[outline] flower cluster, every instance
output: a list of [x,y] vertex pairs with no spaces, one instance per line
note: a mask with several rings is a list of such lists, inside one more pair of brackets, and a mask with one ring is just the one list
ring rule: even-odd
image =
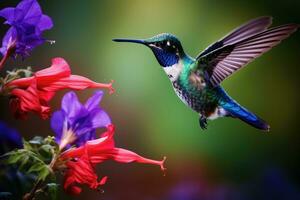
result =
[[62,58],[54,58],[50,67],[39,71],[33,74],[33,76],[24,78],[17,79],[7,83],[3,86],[3,90],[10,91],[10,107],[16,118],[26,118],[28,112],[34,112],[40,115],[44,119],[48,118],[50,112],[50,108],[48,104],[57,91],[64,89],[69,89],[82,90],[88,88],[107,88],[113,93],[112,83],[107,84],[97,83],[90,80],[84,77],[76,75],[72,75],[70,68],[67,62]]
[[[106,112],[97,106],[100,101],[103,94],[101,91],[97,91],[84,105],[80,104],[74,92],[70,92],[65,95],[62,101],[62,110],[56,112],[51,119],[51,126],[56,134],[60,149],[64,149],[67,145],[74,144],[75,148],[68,149],[68,150],[61,154],[58,163],[65,163],[67,170],[65,175],[64,188],[72,194],[77,194],[81,192],[81,188],[76,185],[79,184],[86,184],[93,190],[106,183],[107,177],[103,177],[98,182],[98,177],[94,171],[94,165],[101,163],[107,160],[112,160],[123,163],[137,162],[158,165],[162,170],[166,170],[163,165],[165,159],[158,161],[145,158],[131,151],[124,149],[115,147],[113,136],[114,136],[115,128]],[[97,140],[95,133],[96,129],[101,127],[106,127],[106,131]]]
[[[51,127],[56,136],[43,137],[37,136],[28,141],[23,139],[13,130],[8,128],[0,121],[1,154],[6,153],[2,158],[6,158],[6,168],[10,166],[18,166],[20,171],[27,175],[31,175],[36,181],[31,191],[23,195],[23,199],[28,200],[36,199],[36,192],[50,192],[58,185],[54,183],[47,183],[47,180],[54,180],[55,172],[64,173],[64,189],[71,194],[80,194],[82,184],[86,185],[92,189],[97,189],[108,181],[106,176],[99,179],[94,169],[96,165],[108,160],[124,163],[136,162],[156,165],[165,171],[164,164],[165,158],[159,161],[145,158],[129,150],[116,147],[114,140],[115,127],[109,115],[99,105],[104,93],[98,89],[84,104],[80,103],[76,95],[73,91],[67,93],[63,96],[61,109],[53,113],[51,119]],[[79,75],[73,75],[69,66],[65,59],[58,57],[52,59],[51,66],[34,72],[30,68],[24,69],[16,69],[9,71],[5,77],[0,77],[0,96],[8,97],[10,109],[16,119],[27,119],[29,113],[35,113],[45,120],[51,116],[50,102],[58,91],[66,89],[73,90],[84,90],[89,88],[100,89],[108,89],[110,93],[113,93],[112,83],[98,83]],[[0,17],[6,18],[4,23],[10,26],[2,40],[0,51],[3,56],[0,62],[0,72],[5,65],[7,60],[11,57],[21,56],[24,60],[34,48],[48,41],[42,37],[43,32],[53,27],[52,19],[43,13],[37,0],[23,0],[15,7],[10,7],[0,10]],[[96,135],[98,127],[106,130],[100,137]]]

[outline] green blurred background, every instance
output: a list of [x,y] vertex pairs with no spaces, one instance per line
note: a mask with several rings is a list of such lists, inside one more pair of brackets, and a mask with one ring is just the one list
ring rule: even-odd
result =
[[[140,45],[111,42],[112,38],[124,37],[135,38],[145,38],[164,32],[169,32],[178,36],[186,52],[195,57],[199,52],[234,28],[253,18],[265,15],[273,16],[274,25],[294,22],[300,23],[300,1],[294,0],[277,1],[267,0],[237,1],[195,0],[169,1],[153,0],[142,1],[92,0],[87,1],[79,0],[40,0],[43,11],[54,20],[54,28],[45,34],[45,38],[57,41],[55,45],[45,44],[32,51],[32,56],[23,61],[19,59],[15,62],[10,61],[6,67],[7,71],[14,66],[32,66],[35,71],[50,66],[52,57],[63,57],[68,61],[74,74],[79,74],[100,82],[107,82],[114,79],[116,92],[112,95],[106,95],[102,105],[110,114],[117,129],[115,137],[117,146],[133,150],[147,157],[158,159],[167,156],[166,166],[168,169],[165,177],[157,167],[143,165],[108,162],[98,167],[98,175],[109,175],[104,194],[86,189],[79,197],[69,197],[69,199],[140,199],[179,200],[300,199],[300,179],[299,164],[300,138],[298,125],[299,121],[299,77],[300,35],[299,31],[270,51],[222,83],[227,92],[241,104],[268,121],[272,130],[268,133],[261,132],[237,120],[227,118],[210,122],[207,131],[201,130],[198,124],[198,115],[184,105],[176,96],[169,81],[150,50]],[[0,119],[19,130],[26,139],[36,135],[52,134],[49,123],[34,116],[25,121],[14,120],[8,109],[8,101],[1,98],[1,108]],[[59,108],[63,91],[56,96],[51,103],[55,110]],[[84,102],[94,90],[76,92]],[[16,5],[17,1],[5,0],[0,3],[1,8],[8,5]],[[58,199],[68,199],[61,188]],[[1,25],[2,36],[8,26]]]

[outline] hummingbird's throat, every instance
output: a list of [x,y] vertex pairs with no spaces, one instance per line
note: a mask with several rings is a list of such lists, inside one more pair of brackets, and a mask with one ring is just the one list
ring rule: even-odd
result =
[[183,64],[180,60],[179,62],[171,66],[168,66],[163,68],[165,72],[169,78],[172,82],[177,80],[179,77],[182,71],[183,67]]

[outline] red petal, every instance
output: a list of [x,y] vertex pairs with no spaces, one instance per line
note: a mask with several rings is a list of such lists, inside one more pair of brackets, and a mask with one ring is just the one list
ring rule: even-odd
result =
[[39,71],[35,73],[35,76],[37,80],[39,85],[45,83],[45,81],[49,82],[54,81],[61,78],[67,77],[71,75],[71,71],[69,66],[67,62],[62,58],[57,57],[52,59],[52,65],[49,67],[45,69]]
[[[70,89],[81,90],[89,88],[108,88],[111,94],[114,90],[112,86],[112,82],[107,84],[103,83],[98,83],[91,80],[82,76],[75,75],[71,75],[71,71],[69,66],[67,62],[62,58],[53,58],[52,61],[52,65],[48,68],[39,71],[35,73],[33,77],[17,79],[7,84],[6,83],[6,87],[12,87],[27,88],[35,79],[37,82],[37,88],[42,91],[49,92],[55,92],[59,90],[66,89]],[[49,100],[52,98],[45,98]]]
[[115,130],[114,125],[110,125],[107,127],[107,131],[101,135],[101,138],[89,141],[83,146],[73,149],[66,151],[61,155],[61,159],[66,159],[80,157],[85,154],[86,150],[88,150],[89,154],[93,154],[93,152],[102,152],[114,148],[114,143],[113,139],[114,131]]
[[41,103],[39,99],[38,92],[36,88],[36,83],[35,81],[25,90],[16,88],[11,91],[11,95],[12,97],[10,106],[16,117],[20,116],[22,118],[26,117],[27,113],[30,112],[35,112],[37,113],[44,119],[48,118],[50,112],[50,108],[46,105],[41,105]]
[[95,172],[93,167],[89,161],[88,156],[86,153],[81,157],[76,160],[78,161],[68,161],[66,164],[68,168],[68,170],[65,175],[64,188],[66,190],[74,194],[78,194],[81,192],[81,188],[77,187],[76,184],[84,184],[88,185],[91,189],[98,189],[99,186],[105,184],[107,177],[103,177],[98,183],[98,177]]
[[114,148],[114,142],[113,138],[115,127],[114,129],[114,125],[109,125],[106,132],[102,136],[101,138],[89,141],[87,141],[85,145],[75,149],[71,149],[62,154],[61,158],[64,159],[77,158],[83,156],[87,152],[89,159],[92,164],[97,164],[102,162],[106,160],[114,160],[118,162],[126,163],[135,162],[150,164],[159,165],[163,171],[165,170],[164,165],[165,157],[163,160],[159,161],[145,158],[131,151],[125,149],[119,148]]
[[89,151],[90,158],[90,162],[94,164],[100,163],[106,160],[110,159],[114,160],[118,162],[125,163],[137,162],[140,163],[151,164],[160,166],[161,170],[166,170],[165,166],[164,168],[164,163],[166,159],[166,157],[164,157],[161,161],[149,159],[141,156],[129,150],[124,149],[120,148],[114,148],[105,152],[95,152],[91,154]]
[[22,88],[24,88],[29,87],[32,83],[32,81],[36,80],[38,88],[41,88],[49,85],[53,82],[61,78],[68,77],[71,75],[71,71],[69,66],[66,61],[62,58],[53,58],[52,61],[52,65],[49,67],[45,69],[39,71],[35,73],[33,77],[23,78],[17,79],[8,83],[6,86],[10,87],[11,86]]
[[33,75],[32,77],[24,78],[17,79],[10,82],[5,85],[5,87],[13,87],[24,88],[24,89],[28,87],[29,85],[30,87],[30,85],[35,78]]
[[83,90],[89,88],[108,88],[110,91],[111,94],[114,90],[112,86],[112,82],[107,84],[94,82],[89,79],[82,76],[74,75],[72,75],[68,77],[61,78],[55,81],[48,85],[43,86],[43,90],[48,91],[56,91],[62,89],[66,89]]
[[100,185],[104,185],[107,181],[108,177],[106,176],[102,178],[99,183]]
[[82,191],[82,189],[80,187],[76,186],[71,186],[69,190],[68,191],[73,195],[79,195]]

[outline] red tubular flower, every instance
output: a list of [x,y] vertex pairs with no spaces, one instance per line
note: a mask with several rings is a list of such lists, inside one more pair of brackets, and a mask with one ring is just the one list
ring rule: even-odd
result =
[[65,175],[64,185],[64,189],[68,192],[72,194],[80,194],[82,190],[81,188],[75,185],[75,183],[87,184],[92,189],[96,189],[100,186],[105,184],[107,177],[103,177],[99,182],[98,180],[98,176],[95,174],[93,166],[90,164],[89,159],[87,155],[83,155],[81,158],[75,161],[69,161],[65,164],[67,165],[68,169]]
[[49,117],[50,112],[50,108],[48,104],[57,91],[64,89],[68,89],[81,90],[88,88],[108,88],[111,94],[113,92],[112,83],[106,84],[94,82],[84,77],[76,75],[72,75],[70,68],[67,62],[62,58],[53,58],[51,67],[41,70],[37,72],[31,77],[18,79],[10,82],[5,85],[6,89],[11,90],[11,98],[10,107],[14,114],[18,118],[26,118],[28,112],[35,112],[39,114],[43,119]]
[[93,140],[89,141],[83,146],[73,149],[71,149],[62,154],[63,155],[59,158],[66,161],[66,165],[68,169],[65,175],[64,188],[67,191],[73,194],[78,194],[81,192],[81,188],[76,185],[80,184],[84,184],[88,185],[92,189],[96,189],[100,186],[105,184],[107,177],[102,178],[99,182],[96,174],[95,174],[93,166],[96,164],[102,163],[106,160],[112,160],[123,163],[127,163],[134,162],[150,164],[156,165],[160,166],[161,170],[165,170],[164,165],[165,157],[163,160],[159,161],[145,158],[131,151],[124,149],[115,147],[113,138],[114,132],[114,125],[109,125],[106,132],[98,139]]
[[26,118],[28,110],[29,111],[34,112],[40,114],[40,116],[44,119],[48,117],[50,112],[50,108],[47,106],[42,105],[41,101],[40,103],[38,92],[36,86],[36,81],[33,81],[29,87],[25,90],[16,88],[17,89],[12,90],[11,94],[12,96],[9,103],[10,107],[16,118],[18,118],[22,119]]

